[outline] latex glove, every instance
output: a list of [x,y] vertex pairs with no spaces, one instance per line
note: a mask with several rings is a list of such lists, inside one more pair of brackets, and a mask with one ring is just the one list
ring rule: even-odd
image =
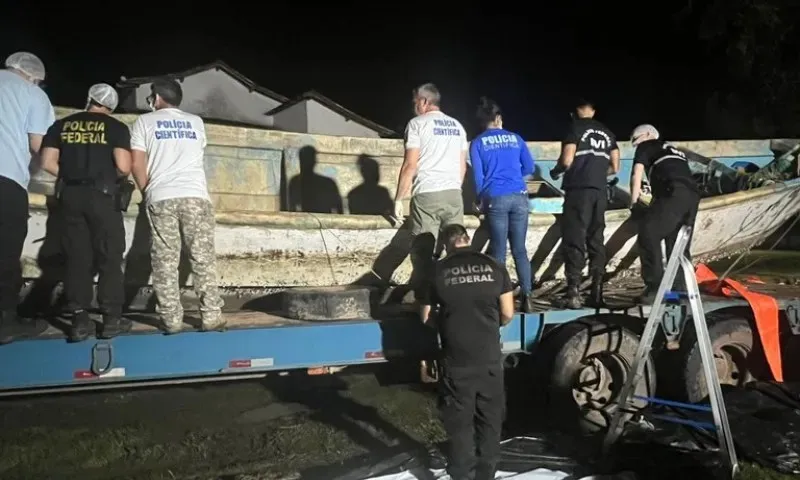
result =
[[394,216],[395,220],[399,223],[403,222],[404,215],[404,211],[403,202],[401,201],[395,201],[394,206]]
[[560,178],[561,174],[561,172],[557,171],[556,168],[554,168],[549,171],[550,175],[553,180],[557,180]]

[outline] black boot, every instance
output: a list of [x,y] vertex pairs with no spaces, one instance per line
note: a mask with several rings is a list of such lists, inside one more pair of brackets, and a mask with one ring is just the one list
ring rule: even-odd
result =
[[523,313],[533,313],[535,305],[533,301],[533,296],[531,292],[527,294],[521,294],[521,309]]
[[591,306],[595,308],[600,308],[604,306],[603,291],[603,275],[594,275],[592,279],[589,298],[587,303]]
[[69,342],[79,342],[87,339],[93,332],[93,323],[88,314],[85,310],[75,311],[73,315],[72,324],[69,333]]
[[48,323],[42,320],[36,318],[32,319],[25,319],[18,317],[16,310],[0,311],[0,345],[10,343],[18,339],[34,337],[46,331],[48,327]]
[[639,304],[646,305],[652,305],[655,301],[656,296],[659,286],[659,285],[652,286],[651,285],[646,287],[643,293],[637,299]]
[[103,314],[103,323],[100,334],[100,338],[105,339],[109,339],[130,331],[131,325],[131,321],[118,314]]
[[569,285],[566,296],[566,307],[570,309],[581,309],[582,305],[579,289],[577,285]]

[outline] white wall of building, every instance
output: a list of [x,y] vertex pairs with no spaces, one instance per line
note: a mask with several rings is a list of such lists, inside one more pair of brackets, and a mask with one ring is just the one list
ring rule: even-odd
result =
[[[252,91],[222,70],[210,69],[184,78],[181,84],[184,96],[181,109],[208,119],[217,119],[263,126],[272,127],[272,119],[264,114],[278,106],[282,103],[258,92]],[[134,98],[126,99],[123,108],[144,110],[148,108],[146,99],[150,94],[150,82],[136,87]]]

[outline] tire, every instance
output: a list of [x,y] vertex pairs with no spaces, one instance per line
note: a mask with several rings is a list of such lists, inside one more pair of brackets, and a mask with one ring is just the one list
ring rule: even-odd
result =
[[[566,324],[548,338],[542,353],[548,357],[549,369],[546,373],[549,380],[548,399],[548,409],[559,424],[586,434],[598,433],[607,429],[617,408],[616,402],[628,375],[639,344],[639,337],[629,330],[614,323],[588,318]],[[647,397],[653,396],[656,386],[656,377],[652,359],[648,357],[645,373],[635,389],[635,395]],[[631,411],[646,407],[647,401],[632,400]],[[627,413],[624,420],[629,419],[633,414]]]
[[[751,368],[753,362],[749,355],[753,350],[754,339],[751,324],[746,318],[725,314],[709,314],[706,318],[717,367],[721,385],[741,386],[754,379]],[[693,324],[688,321],[679,352],[682,365],[677,370],[679,374],[677,385],[685,396],[681,399],[691,403],[703,402],[708,394],[707,386]]]
[[283,292],[283,310],[288,318],[309,321],[335,321],[371,318],[371,289],[361,286],[347,285],[349,286],[317,287],[308,287],[292,288]]

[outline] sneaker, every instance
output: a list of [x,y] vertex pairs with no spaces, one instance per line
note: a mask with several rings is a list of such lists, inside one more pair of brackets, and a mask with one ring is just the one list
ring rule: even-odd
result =
[[77,312],[74,312],[68,336],[69,342],[80,342],[85,340],[94,332],[93,323],[85,309]]

